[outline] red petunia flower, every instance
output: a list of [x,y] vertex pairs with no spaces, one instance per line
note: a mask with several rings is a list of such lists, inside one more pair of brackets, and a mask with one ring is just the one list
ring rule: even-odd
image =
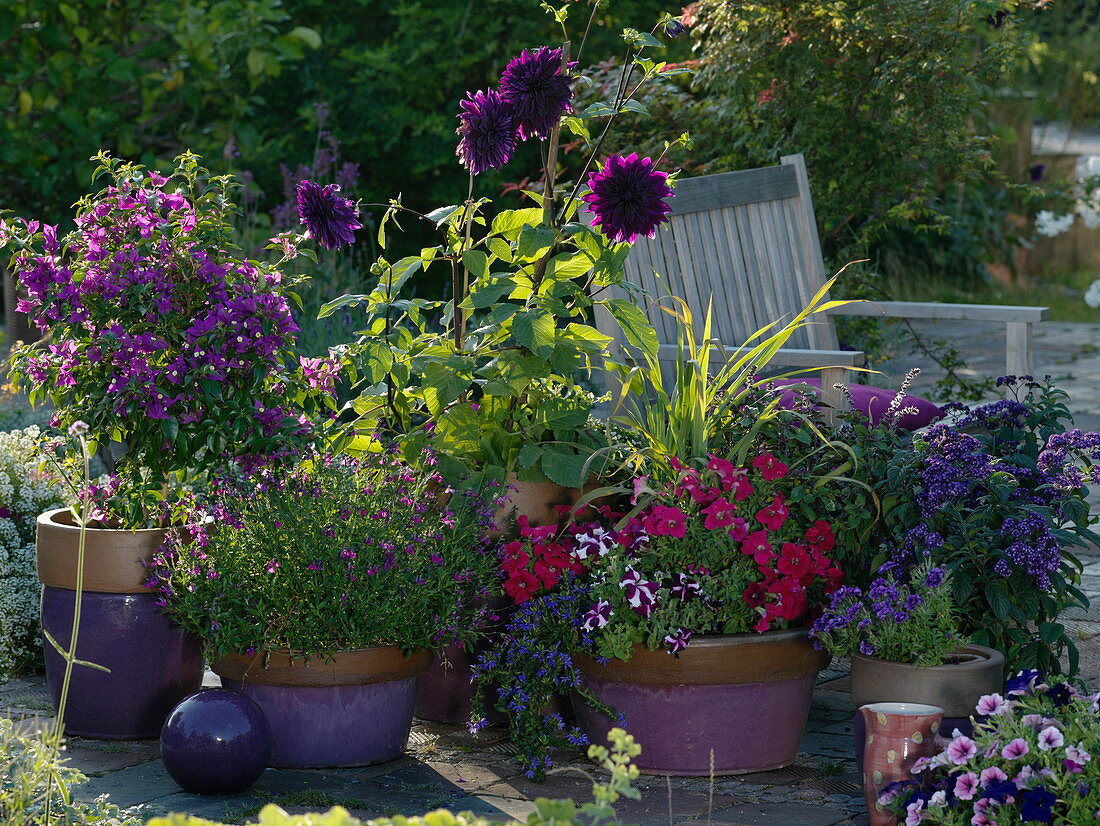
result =
[[771,481],[783,478],[788,474],[788,466],[782,462],[771,453],[763,453],[753,460],[753,466],[761,471],[762,477],[767,481]]

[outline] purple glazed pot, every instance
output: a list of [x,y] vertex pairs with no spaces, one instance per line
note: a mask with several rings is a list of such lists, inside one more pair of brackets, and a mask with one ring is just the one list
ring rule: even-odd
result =
[[[809,711],[816,675],[827,663],[827,656],[813,649],[804,630],[794,629],[760,634],[697,637],[676,659],[663,650],[651,651],[639,645],[630,660],[601,664],[585,658],[576,658],[588,688],[614,711],[625,715],[625,728],[643,749],[634,762],[643,773],[697,776],[750,773],[788,766],[795,757]],[[584,703],[575,702],[579,723],[594,743],[605,743],[615,721]]]
[[419,678],[432,659],[427,651],[406,657],[395,647],[378,647],[338,653],[330,661],[294,659],[284,652],[262,652],[250,658],[243,655],[221,658],[210,666],[221,678],[222,686],[251,698],[262,710],[273,731],[269,766],[281,768],[311,768],[370,765],[394,759],[403,753],[410,732]]
[[[182,631],[156,604],[157,594],[140,594],[84,592],[76,655],[80,659],[107,667],[110,673],[78,665],[74,665],[65,715],[65,730],[68,734],[98,739],[140,739],[158,737],[166,716],[179,701],[199,688],[204,667],[199,639]],[[42,628],[67,649],[70,641],[75,591],[44,585],[42,597]],[[44,640],[46,676],[55,707],[59,703],[65,668],[64,658]]]

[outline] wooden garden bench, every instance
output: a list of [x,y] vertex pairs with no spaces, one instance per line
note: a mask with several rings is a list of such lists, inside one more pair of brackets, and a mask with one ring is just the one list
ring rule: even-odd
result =
[[[714,338],[729,353],[766,324],[798,314],[827,280],[803,155],[784,156],[778,166],[682,179],[677,185],[668,227],[662,227],[653,239],[638,239],[626,263],[627,281],[641,287],[649,298],[641,302],[661,341],[660,359],[676,360],[677,323],[660,306],[672,306],[668,295],[683,297],[695,319],[703,319],[711,303]],[[1006,375],[1032,374],[1032,326],[1048,316],[1045,307],[860,301],[833,310],[833,314],[898,318],[1004,322],[1006,331]],[[788,368],[821,368],[822,398],[835,409],[844,406],[844,397],[833,384],[847,384],[850,369],[864,365],[863,352],[840,350],[832,318],[821,313],[795,335],[771,364]],[[597,317],[597,324],[606,335],[617,335],[609,316]],[[615,297],[629,297],[619,288]]]

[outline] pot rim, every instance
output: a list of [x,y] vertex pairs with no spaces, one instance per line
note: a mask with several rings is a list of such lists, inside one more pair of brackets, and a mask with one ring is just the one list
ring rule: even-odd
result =
[[1004,662],[1004,655],[998,650],[973,643],[966,643],[956,647],[949,654],[970,654],[973,658],[962,662],[946,663],[930,666],[920,666],[910,663],[905,663],[887,660],[879,657],[865,655],[858,653],[850,655],[853,661],[859,660],[880,667],[890,667],[904,669],[927,670],[931,669],[970,670],[984,670],[991,667],[991,662],[1003,666]]
[[338,651],[327,657],[316,655],[305,657],[288,649],[274,649],[260,650],[251,655],[238,653],[216,657],[209,667],[222,678],[243,683],[303,687],[367,685],[375,683],[401,680],[417,677],[430,665],[434,654],[428,649],[420,649],[407,656],[395,645],[363,647]]
[[[78,534],[81,528],[74,523],[58,520],[64,514],[71,514],[71,506],[65,506],[40,513],[36,520],[38,526],[46,524],[49,528]],[[132,529],[95,527],[89,526],[87,530],[101,535],[116,534],[123,534],[128,536],[137,535],[148,535],[156,533],[163,533],[169,528],[163,527]]]
[[687,647],[674,658],[664,649],[651,650],[637,643],[629,660],[611,660],[605,664],[583,655],[575,656],[574,661],[586,678],[605,682],[677,685],[715,685],[781,681],[815,675],[828,665],[830,655],[813,648],[806,628],[797,627],[761,633],[722,635],[702,635],[693,638]]

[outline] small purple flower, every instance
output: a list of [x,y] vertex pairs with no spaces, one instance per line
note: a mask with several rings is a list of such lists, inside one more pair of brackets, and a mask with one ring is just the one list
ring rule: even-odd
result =
[[462,165],[475,175],[503,166],[510,160],[515,150],[517,139],[517,129],[512,108],[495,89],[471,93],[460,104],[462,111],[459,115],[460,125],[456,131],[460,138],[456,153]]
[[626,156],[612,155],[600,171],[590,173],[588,183],[590,191],[582,197],[595,217],[593,221],[608,239],[621,243],[632,243],[640,236],[653,238],[658,226],[666,222],[671,209],[666,199],[675,195],[669,186],[667,174],[656,169],[652,160],[632,153]]
[[500,95],[511,106],[520,140],[535,136],[544,139],[548,138],[564,113],[569,110],[572,95],[569,79],[563,70],[561,48],[542,47],[533,51],[526,50],[508,63],[500,78]]
[[601,599],[594,604],[585,615],[582,624],[582,629],[589,632],[603,627],[607,625],[613,612],[611,603]]
[[328,249],[335,249],[354,242],[354,232],[362,226],[358,217],[358,209],[352,201],[340,195],[340,187],[335,184],[323,186],[309,180],[303,180],[296,186],[298,215],[311,236],[322,246]]
[[1011,696],[1022,694],[1031,694],[1034,689],[1034,684],[1042,678],[1041,672],[1036,669],[1029,669],[1020,671],[1006,682],[1006,695]]
[[1052,808],[1059,798],[1054,794],[1041,785],[1029,790],[1024,790],[1021,795],[1020,819],[1025,822],[1037,821],[1047,823],[1051,822],[1053,818]]
[[659,586],[655,582],[643,580],[638,572],[632,568],[628,568],[622,577],[619,584],[623,591],[628,604],[643,617],[648,617],[653,611],[656,599],[656,594]]

